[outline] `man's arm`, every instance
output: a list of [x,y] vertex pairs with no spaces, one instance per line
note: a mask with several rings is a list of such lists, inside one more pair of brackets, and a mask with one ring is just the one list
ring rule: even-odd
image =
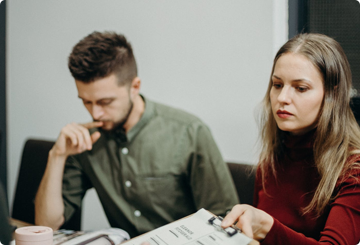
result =
[[191,184],[194,198],[197,208],[204,208],[217,215],[223,215],[235,205],[239,203],[237,193],[228,168],[222,157],[222,156],[213,138],[209,129],[204,125],[197,127],[195,131],[196,153],[192,161],[191,178]]
[[49,153],[47,166],[43,177],[38,190],[35,201],[35,224],[48,226],[55,230],[57,230],[64,222],[64,206],[62,198],[62,180],[64,169],[66,157],[56,155],[53,148]]
[[90,135],[88,129],[102,126],[102,122],[92,122],[82,125],[73,123],[66,126],[62,129],[59,136],[52,149],[50,150],[46,169],[38,190],[35,200],[35,224],[48,226],[55,230],[57,230],[64,222],[64,205],[62,195],[62,183],[65,163],[68,156],[81,153],[87,150],[92,150],[92,144],[96,142],[100,137],[100,133],[96,132]]

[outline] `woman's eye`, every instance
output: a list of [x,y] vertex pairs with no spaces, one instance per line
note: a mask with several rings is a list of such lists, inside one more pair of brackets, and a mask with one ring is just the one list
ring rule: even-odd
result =
[[273,83],[273,87],[277,89],[282,87],[282,84],[277,83]]
[[297,87],[296,89],[300,92],[305,92],[309,89],[306,87]]

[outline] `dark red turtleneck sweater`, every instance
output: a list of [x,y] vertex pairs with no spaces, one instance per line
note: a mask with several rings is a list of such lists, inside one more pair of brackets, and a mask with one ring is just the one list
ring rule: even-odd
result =
[[[319,182],[319,176],[313,160],[313,141],[314,131],[302,136],[289,136],[284,142],[286,155],[279,159],[277,170],[277,178],[269,177],[266,181],[266,194],[262,186],[261,172],[258,169],[255,191],[254,206],[273,216],[274,220],[274,224],[267,236],[261,243],[263,245],[319,244],[343,244],[356,245],[360,240],[360,170],[353,170],[350,174],[356,177],[347,178],[337,184],[338,195],[336,199],[330,203],[324,213],[318,218],[314,218],[314,213],[303,215],[302,208],[306,207],[310,202],[313,196],[315,190]],[[360,157],[356,160],[359,161]]]

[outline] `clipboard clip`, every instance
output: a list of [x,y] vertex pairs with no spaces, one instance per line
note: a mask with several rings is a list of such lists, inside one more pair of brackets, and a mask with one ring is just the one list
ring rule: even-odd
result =
[[214,226],[217,230],[225,232],[227,235],[231,237],[237,233],[242,231],[239,228],[234,225],[231,226],[224,229],[221,227],[221,223],[223,219],[223,217],[219,216],[212,216],[208,221],[210,224]]

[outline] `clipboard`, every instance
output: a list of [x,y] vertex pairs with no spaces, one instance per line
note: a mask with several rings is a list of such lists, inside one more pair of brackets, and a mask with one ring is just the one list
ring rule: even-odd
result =
[[258,242],[244,235],[235,225],[224,229],[220,226],[222,217],[216,216],[210,212],[204,209],[201,209],[193,214],[153,230],[137,237],[133,238],[126,242],[122,243],[128,245],[139,245],[146,241],[150,243],[150,245],[197,245],[201,244],[212,245],[258,245]]
[[224,229],[221,226],[221,222],[222,224],[223,217],[214,215],[214,216],[209,219],[208,222],[218,229],[220,231],[222,231],[225,232],[228,236],[232,237],[230,236],[237,235],[235,234],[242,231],[237,227],[233,225],[233,226],[228,227]]

